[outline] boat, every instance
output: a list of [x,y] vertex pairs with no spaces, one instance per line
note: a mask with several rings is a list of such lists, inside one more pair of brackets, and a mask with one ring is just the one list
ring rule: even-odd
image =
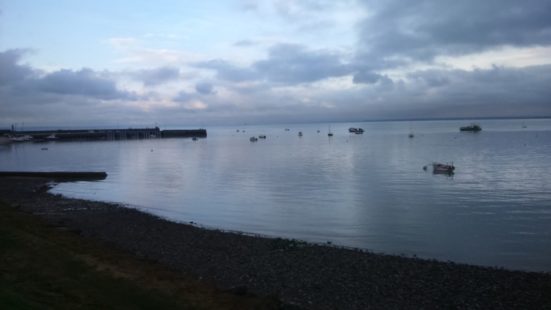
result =
[[330,124],[328,127],[328,136],[331,137],[333,136],[333,133],[331,131]]
[[455,168],[453,164],[448,164],[436,163],[436,162],[432,164],[433,166],[433,174],[450,174],[450,175],[454,173]]
[[477,132],[481,131],[483,129],[477,124],[470,124],[472,125],[460,127],[460,131],[464,131]]
[[413,133],[409,133],[408,137],[410,138],[414,138],[414,134]]
[[199,139],[196,137],[192,137],[193,142],[194,141],[197,141]]
[[[47,136],[45,139],[51,141],[56,140],[59,138],[54,134],[50,134],[52,135]],[[152,136],[156,136],[154,135],[153,135]],[[149,137],[151,138],[151,136]]]
[[29,135],[21,135],[23,136],[18,136],[12,137],[10,138],[12,142],[22,142],[29,141],[33,139],[33,137]]
[[298,134],[299,137],[302,137],[303,136],[302,132],[299,131]]
[[364,132],[365,131],[361,128],[358,128],[355,133],[356,134],[363,134]]
[[351,127],[347,130],[351,133],[355,133],[359,130],[357,128]]
[[258,138],[261,139],[266,139],[266,135],[259,135]]
[[258,141],[258,138],[254,137],[250,137],[249,141],[250,139],[250,142],[254,142]]

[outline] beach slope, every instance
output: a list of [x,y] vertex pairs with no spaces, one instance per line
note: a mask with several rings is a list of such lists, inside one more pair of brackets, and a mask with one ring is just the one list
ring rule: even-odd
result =
[[301,241],[259,237],[200,228],[195,226],[171,222],[136,210],[113,204],[66,198],[48,193],[47,178],[0,178],[0,199],[19,211],[32,214],[53,226],[67,230],[79,238],[100,242],[105,246],[121,250],[131,256],[159,264],[198,280],[216,285],[219,290],[238,295],[254,294],[282,301],[285,307],[294,306],[313,309],[420,308],[535,309],[551,308],[551,274],[545,273],[523,272],[371,253],[365,251],[310,244]]

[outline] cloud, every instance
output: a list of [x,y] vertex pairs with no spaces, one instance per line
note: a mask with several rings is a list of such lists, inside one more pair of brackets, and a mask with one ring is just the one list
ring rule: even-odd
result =
[[103,121],[112,118],[127,119],[139,109],[129,109],[122,113],[122,106],[130,106],[139,98],[136,94],[118,88],[115,81],[111,78],[112,72],[98,72],[90,69],[72,70],[63,69],[48,73],[25,64],[21,64],[22,59],[29,51],[20,49],[0,52],[0,122],[7,124],[22,121],[37,124],[43,124],[55,122],[59,125],[83,122],[89,120]]
[[197,100],[193,100],[184,104],[184,106],[183,106],[185,110],[194,111],[199,111],[204,110],[208,108],[208,105],[205,103],[201,101]]
[[63,69],[48,73],[42,71],[20,63],[23,56],[28,53],[28,50],[16,49],[0,52],[0,86],[5,88],[4,96],[9,93],[19,96],[23,93],[40,94],[51,94],[63,96],[81,96],[95,99],[108,100],[122,99],[125,100],[132,100],[136,99],[136,94],[118,89],[115,81],[108,77],[110,73],[100,73],[90,69],[73,70]]
[[240,67],[232,64],[224,60],[217,59],[204,62],[201,62],[194,64],[195,67],[200,68],[213,70],[217,72],[217,76],[219,79],[237,82],[241,81],[254,80],[259,76],[257,74],[252,68]]
[[147,86],[155,86],[178,79],[180,76],[180,70],[176,67],[165,66],[152,69],[146,69],[133,72],[131,75],[134,79],[143,82]]
[[34,72],[30,66],[24,65],[19,64],[19,63],[24,55],[29,53],[31,51],[27,49],[12,49],[0,53],[0,86],[16,83],[27,78],[32,76]]
[[365,72],[361,72],[354,75],[353,80],[354,83],[359,83],[374,84],[380,81],[392,82],[392,80],[387,77],[387,76],[368,71],[363,71]]
[[386,117],[419,118],[462,117],[476,117],[547,116],[551,115],[551,89],[546,85],[551,85],[551,65],[544,65],[521,68],[496,67],[471,71],[463,70],[421,70],[409,74],[407,82],[403,82],[388,92],[377,92],[379,99],[387,107],[381,108],[378,112],[372,111],[376,115],[381,116],[386,113]]
[[258,8],[258,1],[256,0],[241,0],[240,6],[241,8],[242,9],[246,11],[256,11]]
[[404,3],[396,0],[386,1],[362,1],[370,14],[359,26],[359,42],[356,59],[360,69],[358,75],[365,71],[374,71],[398,67],[417,62],[431,62],[438,56],[455,56],[475,53],[507,46],[521,47],[551,45],[551,2],[544,0],[530,0],[526,1],[504,0],[474,1],[429,0]]
[[250,40],[239,40],[241,41],[234,42],[233,46],[242,47],[248,47],[258,45],[258,42]]
[[[204,43],[158,44],[157,40],[145,40],[151,35],[137,36],[143,40],[128,38],[112,38],[109,42],[119,58],[113,62],[122,71],[99,71],[91,69],[64,69],[46,72],[23,62],[28,50],[11,50],[0,53],[0,120],[15,117],[39,119],[46,116],[59,119],[64,115],[73,119],[95,118],[108,120],[151,118],[179,123],[224,123],[378,119],[383,118],[417,118],[551,115],[551,65],[551,57],[545,53],[551,46],[551,2],[532,0],[523,1],[501,0],[476,1],[426,0],[407,2],[394,0],[318,1],[243,1],[244,10],[238,12],[250,18],[251,32],[232,31],[210,34],[217,36],[206,40],[197,32],[197,37]],[[216,42],[216,47],[226,44],[228,48],[217,55],[211,41]],[[155,33],[168,33],[159,28]],[[541,50],[536,58],[532,52]],[[128,89],[139,91],[138,96]],[[237,30],[243,25],[233,24]]]
[[346,65],[342,63],[340,55],[328,51],[320,50],[311,51],[300,45],[284,44],[280,44],[271,48],[267,59],[256,62],[253,66],[260,75],[269,81],[281,83],[299,83],[312,82],[332,77],[344,76],[350,72],[350,68]]
[[87,97],[105,100],[122,99],[130,100],[135,99],[135,95],[128,92],[119,90],[113,80],[102,77],[96,72],[87,68],[76,71],[68,70],[64,69],[50,73],[41,78],[36,80],[37,90],[48,93],[63,95],[79,95]]
[[222,60],[213,60],[196,64],[197,67],[215,70],[218,78],[230,81],[239,81],[262,80],[274,83],[286,84],[303,83],[313,82],[333,77],[337,77],[350,74],[352,69],[348,64],[343,63],[341,54],[325,50],[309,50],[305,46],[294,44],[278,44],[269,49],[267,58],[254,62],[250,67],[237,67],[226,61]]
[[205,82],[201,82],[196,84],[195,88],[197,92],[198,93],[204,95],[216,94],[215,93],[214,88],[212,84]]
[[126,49],[132,47],[133,47],[139,42],[137,39],[129,37],[115,37],[113,38],[109,38],[107,41],[110,45],[116,49]]
[[173,101],[182,103],[185,102],[189,101],[195,97],[191,94],[185,91],[180,91],[176,96],[172,98]]

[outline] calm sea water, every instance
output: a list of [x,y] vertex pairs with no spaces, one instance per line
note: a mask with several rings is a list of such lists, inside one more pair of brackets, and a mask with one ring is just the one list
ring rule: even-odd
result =
[[[551,271],[551,120],[480,120],[483,131],[476,134],[459,132],[457,128],[468,123],[463,121],[388,122],[330,124],[334,137],[327,137],[328,124],[297,124],[208,128],[209,137],[195,142],[190,139],[163,139],[96,142],[64,142],[15,144],[0,147],[0,170],[106,170],[110,176],[104,181],[59,184],[53,191],[72,197],[119,202],[177,221],[193,222],[210,227],[357,247],[374,251],[526,270]],[[422,167],[434,161],[453,162],[457,170],[453,177],[423,171]],[[364,135],[349,134],[347,128],[352,126],[365,128]],[[266,134],[268,139],[250,143],[249,136]],[[413,139],[407,138],[410,132],[416,133]]]

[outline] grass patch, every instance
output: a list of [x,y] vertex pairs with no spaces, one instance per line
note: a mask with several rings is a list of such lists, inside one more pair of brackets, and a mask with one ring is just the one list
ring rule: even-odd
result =
[[213,286],[150,262],[141,260],[118,250],[112,249],[56,227],[49,226],[38,217],[19,211],[0,201],[0,309],[30,309],[65,308],[96,309],[107,308],[130,309],[276,309],[280,306],[277,300],[252,296],[238,296],[218,290]]

